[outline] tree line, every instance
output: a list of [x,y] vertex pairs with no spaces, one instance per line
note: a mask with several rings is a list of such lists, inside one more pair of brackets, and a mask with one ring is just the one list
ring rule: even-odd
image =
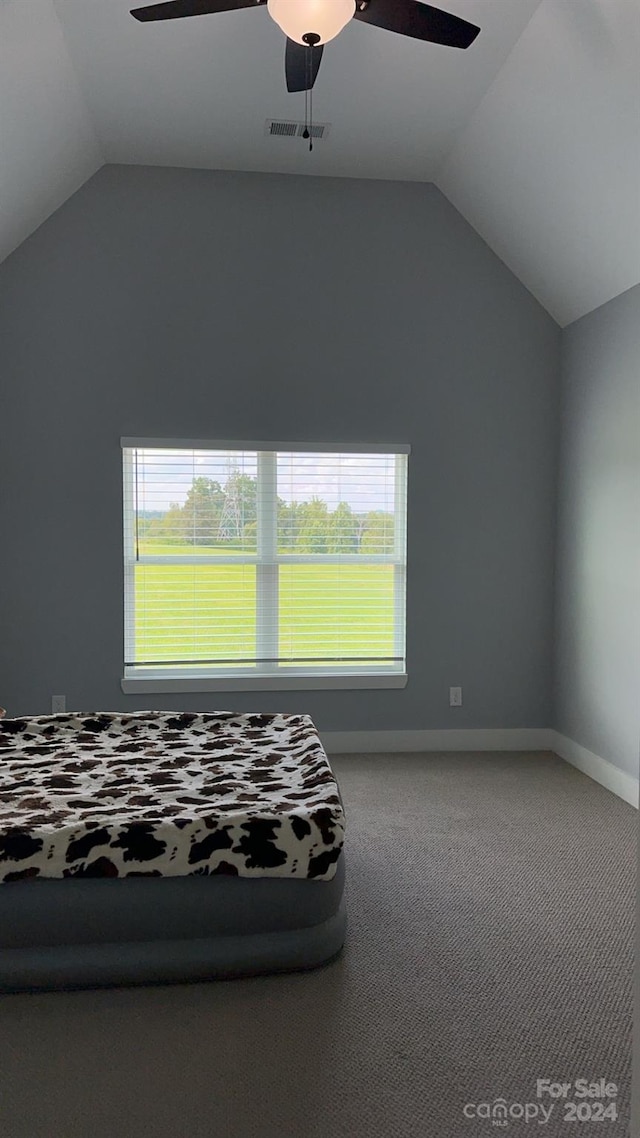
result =
[[[234,471],[224,485],[204,476],[194,478],[184,504],[172,503],[166,512],[138,515],[138,537],[150,544],[188,544],[196,546],[224,546],[241,549],[255,549],[257,537],[257,479]],[[394,520],[392,514],[378,510],[361,513],[355,513],[347,502],[341,502],[332,511],[321,498],[314,496],[310,501],[286,503],[281,497],[277,499],[278,550],[313,554],[328,553],[392,553],[394,546]]]

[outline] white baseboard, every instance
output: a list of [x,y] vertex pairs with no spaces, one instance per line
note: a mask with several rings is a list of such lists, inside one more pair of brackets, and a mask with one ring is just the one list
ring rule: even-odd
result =
[[609,761],[588,750],[568,737],[552,730],[549,734],[549,747],[563,759],[634,807],[638,808],[639,798],[639,780],[621,770]]
[[638,807],[640,781],[553,729],[533,728],[528,729],[469,729],[321,732],[322,742],[328,754],[484,751],[551,751],[633,806]]
[[323,745],[329,754],[350,753],[393,753],[431,751],[490,751],[495,750],[534,751],[551,749],[548,729],[458,729],[424,730],[321,732]]

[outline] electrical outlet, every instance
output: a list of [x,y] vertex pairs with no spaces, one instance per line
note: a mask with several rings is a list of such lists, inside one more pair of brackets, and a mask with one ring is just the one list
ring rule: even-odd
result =
[[51,710],[53,714],[64,712],[66,711],[66,695],[52,695],[51,700]]
[[449,702],[451,707],[462,707],[462,687],[458,686],[452,686],[449,690]]

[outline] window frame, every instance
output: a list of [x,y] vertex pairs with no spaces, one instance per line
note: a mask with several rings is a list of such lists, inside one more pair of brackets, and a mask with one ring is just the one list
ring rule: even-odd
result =
[[[407,492],[409,444],[381,444],[211,441],[207,440],[148,439],[124,437],[121,441],[123,467],[124,660],[122,691],[129,694],[245,690],[300,690],[404,688],[407,682],[406,662]],[[167,665],[146,666],[127,664],[134,659],[135,618],[129,621],[128,614],[135,615],[135,567],[139,564],[250,564],[256,566],[256,656],[260,659],[277,655],[278,633],[278,590],[280,565],[293,564],[385,564],[394,565],[394,654],[399,663],[386,662],[377,667],[357,665],[329,672],[326,666],[284,667],[279,662],[257,663],[228,672],[211,664],[194,666],[176,665],[173,674]],[[173,555],[126,555],[135,548],[135,483],[134,454],[136,449],[163,450],[246,451],[257,454],[257,479],[262,491],[258,496],[256,553]],[[282,453],[386,454],[396,456],[394,552],[386,554],[311,554],[277,553],[277,513],[267,505],[277,498],[277,454]],[[271,487],[271,497],[264,494],[264,485]]]

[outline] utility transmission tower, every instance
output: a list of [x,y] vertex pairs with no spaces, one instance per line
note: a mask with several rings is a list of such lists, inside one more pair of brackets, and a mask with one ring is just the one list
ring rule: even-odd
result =
[[233,460],[228,459],[228,475],[225,490],[225,500],[219,523],[218,539],[222,541],[228,541],[242,538],[242,505],[238,491],[238,482],[239,468]]

